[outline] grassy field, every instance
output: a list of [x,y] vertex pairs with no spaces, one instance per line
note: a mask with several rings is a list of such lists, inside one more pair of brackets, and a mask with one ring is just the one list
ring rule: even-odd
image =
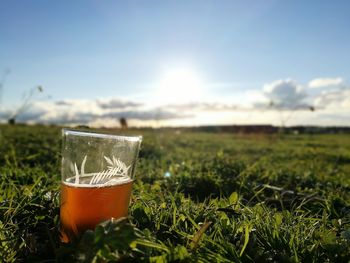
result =
[[129,219],[102,223],[93,231],[88,231],[76,242],[64,245],[59,243],[59,205],[61,133],[59,128],[38,126],[31,127],[2,125],[0,129],[0,261],[12,262],[23,261],[106,262],[111,261],[134,262],[340,262],[350,261],[350,135],[248,135],[162,131],[128,131],[127,134],[142,134],[144,138],[137,169]]

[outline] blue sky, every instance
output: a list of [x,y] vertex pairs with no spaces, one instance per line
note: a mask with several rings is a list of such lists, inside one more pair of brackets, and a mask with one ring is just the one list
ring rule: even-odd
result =
[[[4,116],[20,103],[22,94],[40,83],[44,88],[44,94],[40,94],[31,102],[35,105],[25,112],[30,116],[46,114],[57,116],[57,101],[69,100],[71,104],[87,103],[97,100],[128,101],[145,104],[142,109],[127,108],[126,112],[152,111],[152,105],[190,103],[225,104],[227,116],[231,116],[228,105],[235,104],[235,114],[246,115],[247,107],[251,110],[257,105],[270,98],[268,93],[275,92],[274,86],[269,92],[265,86],[280,80],[288,86],[288,80],[292,80],[295,94],[302,88],[308,95],[302,99],[304,104],[312,105],[329,100],[330,93],[338,92],[339,100],[348,94],[350,50],[350,29],[350,1],[152,1],[8,1],[0,0],[0,70],[11,69],[3,86],[2,107]],[[195,111],[178,118],[172,117],[173,123],[180,125],[194,122],[185,116],[197,116],[195,122],[199,124],[207,122],[211,124],[221,123],[246,122],[276,123],[273,116],[269,119],[258,116],[252,120],[246,117],[237,117],[217,120],[213,111],[198,117],[198,106]],[[349,111],[347,101],[340,101],[345,105],[340,112],[332,110],[325,111],[326,105],[319,105],[320,112],[312,116],[314,124],[328,125],[333,123],[321,116],[341,116],[333,124],[341,125],[350,123],[343,115]],[[342,79],[329,85],[311,88],[308,83],[314,79]],[[95,112],[89,112],[96,118],[105,114],[98,106]],[[294,119],[295,124],[309,122],[306,117]],[[184,83],[189,78],[197,88],[192,88]],[[125,109],[116,107],[109,110],[108,114]],[[182,93],[192,89],[181,101]],[[22,119],[35,121],[31,116]],[[176,83],[167,87],[158,85],[167,85],[171,82]],[[243,101],[248,105],[236,105]]]

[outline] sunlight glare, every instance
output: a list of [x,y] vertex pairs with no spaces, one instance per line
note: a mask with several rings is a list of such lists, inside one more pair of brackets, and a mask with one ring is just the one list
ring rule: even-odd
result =
[[179,68],[165,71],[159,82],[157,86],[156,95],[157,100],[162,103],[181,103],[197,101],[203,94],[203,85],[202,80],[199,76],[196,71],[186,68]]

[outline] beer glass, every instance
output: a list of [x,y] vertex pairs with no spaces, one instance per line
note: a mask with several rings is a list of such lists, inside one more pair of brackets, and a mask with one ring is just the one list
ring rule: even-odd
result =
[[103,221],[113,218],[118,218],[127,216],[136,163],[142,138],[141,136],[135,137],[110,135],[90,132],[85,132],[63,128],[62,133],[63,140],[62,151],[61,184],[60,207],[61,241],[68,242],[72,240],[88,229],[94,229],[96,225]]

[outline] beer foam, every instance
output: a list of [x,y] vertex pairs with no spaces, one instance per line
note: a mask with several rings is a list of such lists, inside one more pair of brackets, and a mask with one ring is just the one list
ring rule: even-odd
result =
[[62,181],[62,183],[69,186],[78,187],[94,188],[98,187],[102,187],[119,185],[127,183],[134,181],[129,177],[125,176],[121,176],[109,178],[107,182],[96,184],[89,184],[93,177],[93,173],[91,175],[79,177],[79,182],[81,183],[75,183],[75,176],[73,177],[67,178],[66,181]]

